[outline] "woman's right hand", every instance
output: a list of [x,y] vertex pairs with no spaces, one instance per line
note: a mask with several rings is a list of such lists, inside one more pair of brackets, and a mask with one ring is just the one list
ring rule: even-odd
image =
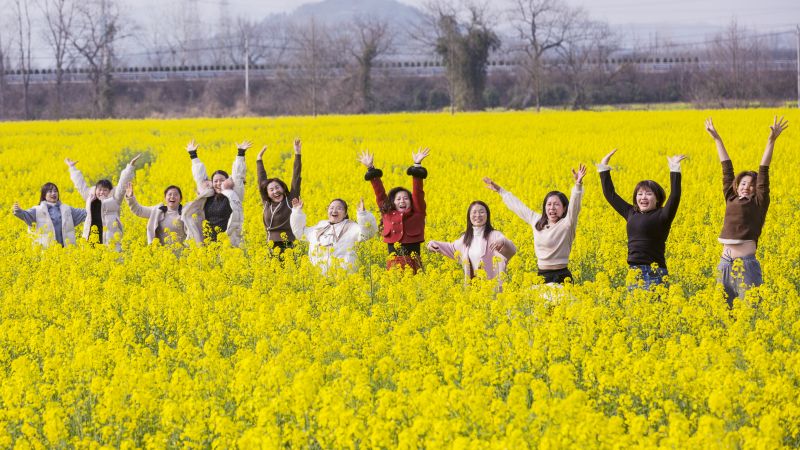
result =
[[296,209],[301,210],[303,207],[303,201],[299,198],[294,198],[291,203],[292,205],[292,209]]
[[14,202],[12,209],[13,213],[18,213],[22,210],[21,209],[18,202]]
[[70,168],[74,168],[78,161],[72,160],[70,158],[66,158],[65,161],[65,162]]
[[434,241],[430,241],[427,245],[428,250],[435,252],[439,252],[440,250],[440,248],[438,242]]
[[262,148],[258,154],[257,157],[257,161],[263,160],[262,159],[263,155],[266,151],[267,150],[267,146],[266,145],[262,147]]
[[196,143],[194,139],[193,139],[187,144],[186,149],[186,151],[189,152],[197,151],[198,147],[199,147],[197,143]]
[[613,150],[608,153],[608,154],[604,156],[600,163],[600,164],[605,166],[609,165],[610,160],[613,155],[617,152],[617,149],[613,149]]
[[130,198],[134,196],[133,184],[130,182],[128,182],[126,186],[126,189],[125,194],[126,198]]
[[374,166],[374,155],[367,150],[364,150],[359,154],[358,161],[362,164],[368,168],[373,168]]
[[487,188],[495,192],[499,192],[502,188],[496,183],[491,179],[489,177],[485,177],[484,176],[483,181],[486,185]]
[[721,140],[721,138],[714,126],[713,121],[711,117],[710,117],[706,119],[705,124],[705,128],[707,132],[713,139],[717,140]]

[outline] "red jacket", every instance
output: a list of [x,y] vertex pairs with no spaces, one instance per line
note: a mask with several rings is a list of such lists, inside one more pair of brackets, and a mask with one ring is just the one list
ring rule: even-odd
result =
[[[412,194],[412,209],[402,213],[394,209],[382,214],[383,238],[384,243],[394,243],[398,242],[405,244],[425,242],[424,232],[426,211],[422,178],[412,177],[413,181]],[[370,180],[372,184],[378,206],[382,209],[388,198],[380,176]]]

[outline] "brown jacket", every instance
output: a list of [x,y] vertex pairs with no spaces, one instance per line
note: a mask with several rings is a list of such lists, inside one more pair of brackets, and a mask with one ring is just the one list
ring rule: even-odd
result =
[[719,238],[724,239],[752,240],[757,242],[761,234],[770,202],[769,191],[769,166],[760,166],[755,184],[755,194],[749,198],[740,198],[737,192],[737,187],[733,185],[735,178],[733,166],[730,160],[722,161],[723,179],[723,191],[726,201],[726,206],[723,227]]
[[[277,203],[273,202],[269,196],[265,185],[268,177],[262,160],[257,160],[257,176],[259,191],[262,199],[263,209],[263,221],[267,234],[268,241],[280,242],[285,241],[292,242],[296,239],[292,231],[290,220],[292,210],[291,203],[292,199],[300,197],[301,181],[301,155],[296,154],[294,158],[294,163],[291,187],[289,192],[285,193],[283,202]],[[285,233],[285,239],[281,235]]]

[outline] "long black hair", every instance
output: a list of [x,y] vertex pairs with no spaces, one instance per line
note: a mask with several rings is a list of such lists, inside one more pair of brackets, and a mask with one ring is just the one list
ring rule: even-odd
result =
[[473,239],[473,226],[470,217],[470,213],[473,207],[479,205],[484,207],[486,211],[486,221],[483,234],[484,239],[488,240],[489,235],[494,229],[491,223],[491,214],[488,205],[482,201],[474,201],[468,206],[466,221],[466,229],[463,235],[463,242],[466,247],[470,247]]
[[268,186],[273,182],[278,183],[281,187],[283,191],[284,196],[284,200],[288,203],[290,196],[290,192],[288,187],[285,182],[278,178],[269,178],[260,183],[259,188],[263,196],[269,198],[269,202],[273,203],[271,199],[268,194]]
[[51,182],[47,182],[42,186],[40,196],[40,202],[45,201],[46,201],[46,195],[48,191],[54,190],[58,193],[59,192],[58,188],[55,184]]
[[566,216],[568,209],[569,205],[569,201],[565,194],[559,191],[551,191],[546,194],[543,201],[542,211],[540,219],[536,222],[535,227],[537,231],[541,231],[548,224],[549,220],[546,213],[546,206],[548,201],[550,197],[555,196],[559,199],[564,206],[564,212],[559,220]]

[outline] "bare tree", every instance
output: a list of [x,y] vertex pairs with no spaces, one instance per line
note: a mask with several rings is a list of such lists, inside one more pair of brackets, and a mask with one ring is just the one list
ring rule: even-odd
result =
[[63,85],[65,66],[67,62],[69,46],[69,40],[72,30],[75,11],[75,4],[70,0],[39,0],[39,6],[44,16],[47,26],[44,32],[44,36],[53,52],[53,60],[55,64],[56,86],[56,93],[55,118],[61,118],[63,103]]
[[586,14],[582,9],[569,7],[563,0],[511,0],[511,6],[507,12],[509,19],[517,33],[517,37],[520,42],[520,49],[524,58],[522,65],[530,81],[537,112],[541,110],[542,81],[546,72],[545,57],[550,53],[563,46],[573,30],[581,23],[585,21]]
[[357,64],[355,82],[358,106],[357,110],[361,113],[373,111],[375,107],[375,101],[372,90],[372,70],[375,64],[375,60],[391,48],[394,34],[386,20],[373,17],[356,17],[350,28],[352,43],[350,52]]
[[612,52],[616,50],[618,46],[617,39],[607,23],[587,19],[579,22],[567,33],[563,44],[556,48],[559,56],[558,64],[564,80],[568,82],[572,94],[571,103],[572,109],[582,109],[586,107],[589,101],[589,91],[593,83],[605,85],[610,81],[616,71],[608,66],[606,62]]
[[[445,0],[430,2],[426,7],[430,21],[422,26],[434,30],[435,35],[432,43],[437,54],[441,56],[446,69],[451,99],[451,113],[455,107],[461,110],[478,110],[483,108],[483,95],[485,88],[490,51],[499,49],[500,39],[493,29],[487,4],[480,4],[469,1],[461,1],[457,5]],[[425,35],[427,31],[421,30],[420,35]]]
[[30,78],[32,66],[31,61],[31,52],[32,30],[30,14],[27,0],[14,0],[14,10],[17,28],[18,45],[19,67],[22,73],[24,116],[27,120],[31,118],[29,93],[30,83]]
[[78,5],[76,9],[76,25],[75,32],[70,39],[72,46],[83,58],[88,65],[90,79],[93,89],[93,112],[95,117],[110,117],[113,113],[113,103],[112,76],[114,53],[113,44],[121,38],[119,12],[112,0],[91,0]]
[[290,81],[294,88],[304,92],[306,111],[315,116],[320,113],[327,99],[323,98],[331,78],[330,74],[335,72],[340,62],[340,57],[344,52],[340,41],[334,37],[329,28],[319,23],[312,17],[307,24],[290,26],[291,44],[294,57],[295,74]]
[[733,19],[727,29],[722,33],[716,36],[708,49],[709,58],[715,65],[706,75],[706,85],[712,97],[732,99],[735,105],[740,105],[747,100],[758,96],[761,90],[763,74],[763,67],[766,62],[767,51],[762,38],[754,35],[740,25]]

